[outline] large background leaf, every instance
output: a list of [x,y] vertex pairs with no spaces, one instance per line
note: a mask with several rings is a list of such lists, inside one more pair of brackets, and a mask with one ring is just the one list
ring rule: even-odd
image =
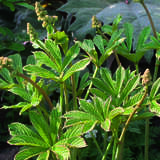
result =
[[[124,0],[120,2],[121,1],[107,0],[101,0],[101,2],[98,0],[68,0],[68,3],[67,3],[60,8],[59,9],[60,11],[64,11],[68,13],[68,14],[72,14],[75,15],[76,19],[72,25],[70,26],[69,30],[73,31],[78,38],[80,39],[84,38],[86,34],[91,32],[91,30],[93,34],[93,30],[91,28],[91,19],[94,14],[99,20],[100,20],[104,22],[104,24],[108,24],[112,23],[114,18],[119,14],[122,16],[121,26],[124,22],[129,22],[133,24],[135,28],[135,33],[134,35],[137,39],[137,36],[142,29],[146,26],[150,25],[146,14],[143,7],[138,3],[131,2],[130,4],[126,4]],[[149,9],[157,30],[160,30],[160,24],[155,22],[159,21],[160,17],[159,10],[160,12],[160,1],[156,0],[152,1],[153,0],[145,0],[146,5]],[[114,3],[117,2],[119,3]]]

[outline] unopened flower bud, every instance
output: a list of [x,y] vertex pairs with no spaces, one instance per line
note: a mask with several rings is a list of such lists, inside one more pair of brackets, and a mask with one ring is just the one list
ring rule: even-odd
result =
[[149,68],[148,70],[147,68],[142,76],[142,85],[144,85],[144,86],[149,84],[151,81],[151,76]]

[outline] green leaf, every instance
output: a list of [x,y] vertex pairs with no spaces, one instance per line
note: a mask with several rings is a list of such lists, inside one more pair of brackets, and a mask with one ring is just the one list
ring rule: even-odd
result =
[[114,90],[109,86],[110,85],[106,83],[98,78],[93,78],[95,79],[92,79],[94,85],[99,89],[100,89],[100,90],[105,92],[105,94],[109,95],[113,95],[116,93],[112,91]]
[[140,76],[138,75],[136,76],[135,76],[129,80],[124,88],[121,93],[120,98],[118,102],[119,106],[127,96],[136,88],[139,83],[140,79]]
[[27,66],[29,64],[35,65],[35,59],[33,55],[31,55],[27,57],[27,63],[26,61]]
[[65,56],[65,57],[63,61],[62,67],[62,71],[64,71],[69,64],[78,56],[80,49],[78,46],[78,44],[77,44],[73,46],[68,50],[68,51]]
[[110,111],[109,116],[110,121],[111,120],[115,118],[115,117],[120,115],[123,114],[124,110],[122,107],[118,107],[114,108],[114,109]]
[[61,124],[61,116],[60,118],[61,114],[62,113],[59,113],[57,108],[53,109],[50,115],[50,128],[52,132],[50,133],[51,135],[53,145],[55,143],[58,136],[60,124]]
[[92,103],[88,102],[85,100],[82,99],[79,101],[80,105],[80,109],[84,110],[85,112],[91,114],[93,117],[94,115],[96,119],[100,121],[103,120],[103,116],[101,116],[101,114],[97,111],[99,110],[95,110],[95,108]]
[[47,123],[42,114],[39,114],[33,111],[29,113],[29,116],[32,124],[42,138],[46,143],[47,145],[51,145],[50,130],[48,123]]
[[96,35],[93,40],[93,41],[97,47],[100,51],[101,54],[104,54],[104,50],[105,52],[104,47],[103,39],[100,35]]
[[34,10],[34,6],[27,4],[29,3],[19,2],[21,3],[16,3],[16,5],[22,6],[31,10]]
[[32,105],[32,104],[25,102],[21,102],[15,105],[7,106],[5,105],[1,108],[5,109],[18,108],[22,108],[20,112],[20,115],[25,111],[33,106]]
[[110,131],[111,121],[108,119],[107,119],[103,122],[101,122],[101,128],[103,128],[106,132]]
[[31,96],[25,89],[17,86],[18,87],[14,87],[9,90],[11,92],[21,97],[25,100],[29,102],[30,102]]
[[38,160],[49,160],[50,151],[49,150],[40,154],[39,155],[37,159]]
[[19,152],[18,151],[18,155],[17,153],[14,159],[15,160],[27,160],[39,154],[41,154],[41,153],[46,151],[46,149],[42,147],[29,147],[26,149],[24,149]]
[[64,158],[62,159],[66,160],[70,157],[70,153],[68,148],[66,146],[62,145],[61,145],[57,143],[58,144],[56,144],[51,148],[52,152],[53,152],[61,158]]
[[[113,23],[114,18],[119,14],[123,17],[121,22],[119,26],[120,27],[126,22],[132,23],[135,29],[135,32],[133,36],[133,39],[137,39],[138,36],[140,31],[146,26],[146,21],[148,24],[148,18],[146,13],[143,7],[139,4],[134,3],[132,2],[128,5],[124,3],[124,1],[115,0],[111,0],[105,1],[107,0],[101,0],[101,4],[99,0],[81,0],[77,1],[73,0],[69,0],[69,1],[59,8],[58,10],[65,12],[69,14],[74,14],[76,20],[69,26],[69,30],[74,33],[74,35],[79,38],[77,39],[82,39],[88,34],[92,34],[92,36],[95,32],[91,29],[91,25],[92,21],[91,20],[93,15],[94,15],[105,24],[109,24]],[[159,0],[149,1],[151,0],[146,0],[145,3],[148,8],[151,9],[151,17],[152,17],[154,21],[158,21],[160,19],[159,10],[160,1]],[[156,22],[155,26],[157,31],[159,31],[160,27]]]
[[10,8],[11,11],[14,11],[15,9],[15,7],[13,3],[8,1],[3,1],[3,5],[4,5]]
[[7,89],[7,90],[13,87],[14,85],[14,83],[10,84],[5,82],[4,80],[0,79],[0,89]]
[[116,94],[118,95],[122,87],[124,81],[125,75],[125,71],[123,67],[121,66],[117,69],[116,74],[116,85],[115,86],[116,90]]
[[150,93],[150,99],[153,100],[157,93],[160,87],[160,78],[158,78],[154,83],[152,86]]
[[29,73],[43,78],[44,78],[53,79],[51,80],[57,81],[58,79],[58,77],[52,72],[48,70],[38,66],[34,65],[26,65],[24,68],[24,70],[29,71],[27,72],[31,72]]
[[132,45],[133,36],[133,32],[134,28],[133,30],[133,25],[129,23],[125,23],[124,25],[126,40],[127,46],[129,53],[131,51]]
[[9,129],[10,135],[15,136],[23,135],[22,136],[24,135],[32,137],[40,138],[40,136],[32,130],[25,125],[21,123],[17,122],[16,122],[14,123],[13,123],[9,125]]
[[123,107],[125,108],[128,107],[132,107],[138,104],[140,100],[141,100],[143,96],[143,92],[139,91],[138,93],[128,99],[126,103],[125,103]]
[[45,42],[45,45],[49,53],[53,58],[55,62],[55,63],[59,68],[60,70],[62,66],[62,57],[61,52],[57,44],[53,41],[49,39],[48,38]]
[[68,139],[67,138],[67,143],[70,147],[81,148],[86,147],[87,146],[83,138],[79,137],[73,137]]
[[151,31],[150,28],[151,27],[145,27],[141,32],[139,36],[137,44],[136,49],[137,50],[141,49],[144,45],[145,42],[149,36]]
[[89,58],[87,58],[82,60],[81,60],[76,63],[72,65],[70,69],[68,69],[68,72],[67,70],[64,76],[63,75],[62,81],[64,81],[70,77],[73,73],[80,71],[86,68],[86,67],[90,62]]
[[19,52],[25,50],[25,49],[24,45],[20,44],[21,43],[16,43],[12,42],[11,44],[7,46],[7,49],[13,50]]
[[54,70],[58,71],[57,67],[53,62],[44,52],[40,51],[35,51],[37,52],[34,52],[35,59],[37,60],[38,64],[41,64],[39,65],[44,64],[49,67],[53,69]]
[[105,99],[109,96],[105,94],[104,93],[104,92],[96,88],[91,88],[90,92],[94,95],[97,95],[95,96],[99,97],[103,99]]
[[9,83],[13,83],[13,80],[8,69],[7,68],[3,68],[0,70],[0,74],[4,79],[5,81]]
[[16,145],[28,146],[39,147],[43,146],[43,148],[47,148],[46,149],[50,146],[46,144],[42,139],[37,139],[39,138],[23,135],[17,135],[19,136],[15,136],[11,138],[8,142],[9,144]]
[[110,89],[111,90],[114,92],[115,91],[114,82],[112,79],[111,75],[110,70],[106,68],[102,68],[100,71],[101,76],[104,82],[108,84],[108,86]]
[[150,107],[150,111],[154,113],[159,117],[160,117],[160,104],[158,103],[156,102],[158,101],[152,100],[151,103]]

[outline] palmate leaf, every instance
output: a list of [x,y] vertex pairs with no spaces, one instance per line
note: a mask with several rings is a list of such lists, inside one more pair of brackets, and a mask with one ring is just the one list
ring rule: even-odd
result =
[[125,23],[124,26],[124,30],[125,28],[124,33],[125,31],[126,40],[128,51],[129,53],[131,51],[132,45],[133,36],[133,32],[134,28],[133,30],[133,25],[129,23]]
[[39,155],[37,159],[38,160],[49,160],[50,151],[49,150],[40,154]]
[[116,116],[121,115],[124,111],[125,110],[121,107],[117,107],[115,108],[109,112],[109,119],[111,120],[115,118]]
[[17,153],[14,159],[15,160],[27,160],[40,154],[44,152],[46,152],[46,148],[40,147],[26,147],[28,148],[24,149]]
[[116,94],[118,95],[122,87],[124,81],[125,75],[125,71],[123,67],[121,66],[117,69],[116,74],[116,82],[115,86],[116,90]]
[[50,133],[52,140],[53,145],[55,143],[58,136],[59,129],[61,122],[61,116],[60,118],[61,114],[58,110],[58,106],[59,107],[58,105],[55,109],[52,109],[52,111],[50,115],[50,127],[51,133]]
[[101,116],[101,112],[100,114],[97,109],[96,109],[92,103],[88,102],[85,100],[81,99],[79,102],[80,106],[80,110],[81,109],[87,113],[91,114],[91,115],[95,116],[96,119],[100,121],[103,121],[103,116]]
[[156,116],[160,117],[160,105],[157,101],[153,100],[152,99],[150,107],[150,111],[156,114]]
[[29,114],[30,119],[33,126],[39,134],[41,137],[46,143],[46,144],[51,145],[52,141],[51,142],[50,132],[50,128],[47,122],[43,116],[42,114],[38,114],[37,112],[33,111],[32,110]]
[[9,90],[11,92],[21,97],[25,100],[29,102],[30,102],[31,96],[25,89],[17,86],[18,87],[14,87]]
[[78,46],[78,44],[76,44],[70,48],[67,52],[63,61],[62,67],[62,71],[64,71],[69,64],[78,56],[80,49]]
[[101,54],[104,54],[105,50],[104,49],[104,45],[103,41],[104,41],[102,37],[103,36],[97,35],[96,35],[93,40],[94,44],[96,45],[99,50]]
[[28,71],[29,73],[40,77],[45,78],[51,79],[55,81],[59,80],[58,79],[58,77],[52,72],[48,70],[38,66],[34,65],[26,65],[24,68],[24,70]]
[[140,79],[140,76],[138,75],[136,76],[135,76],[129,80],[128,81],[126,85],[123,89],[120,95],[120,99],[118,101],[119,106],[127,96],[136,88],[139,83]]
[[150,99],[153,100],[158,91],[160,87],[160,78],[158,78],[154,83],[152,86],[150,93]]
[[62,66],[62,57],[60,49],[57,44],[53,41],[49,39],[48,38],[45,42],[45,45],[49,53],[53,58],[56,64],[59,68],[60,70]]
[[59,144],[59,142],[56,144],[51,148],[52,152],[54,152],[57,156],[58,154],[58,156],[60,160],[68,160],[70,156],[70,154],[69,150],[65,145]]
[[41,64],[39,65],[44,64],[49,67],[53,69],[54,70],[58,71],[56,64],[52,63],[54,62],[43,52],[41,51],[38,51],[34,52],[35,59],[37,60],[38,64]]
[[0,74],[4,79],[7,83],[13,83],[13,80],[9,71],[7,68],[3,68],[0,70]]
[[110,131],[111,122],[108,118],[103,122],[101,122],[101,128],[103,128],[106,132]]
[[73,73],[80,71],[86,68],[86,67],[90,62],[89,58],[88,58],[81,60],[71,66],[71,68],[67,70],[65,74],[62,79],[62,81],[64,81],[70,77]]
[[137,50],[141,49],[144,45],[145,41],[147,40],[149,36],[151,31],[150,27],[145,27],[140,33],[137,44],[136,49]]

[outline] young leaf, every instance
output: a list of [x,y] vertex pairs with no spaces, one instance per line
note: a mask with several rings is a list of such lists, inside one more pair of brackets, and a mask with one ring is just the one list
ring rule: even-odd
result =
[[56,63],[56,65],[60,66],[58,67],[61,68],[62,64],[62,56],[59,48],[57,44],[53,41],[49,39],[48,38],[45,42],[45,45],[49,53],[54,59]]
[[141,32],[139,36],[136,48],[136,50],[138,50],[142,48],[145,42],[149,36],[151,31],[150,28],[151,27],[145,27]]
[[79,101],[80,105],[80,109],[84,110],[85,112],[90,114],[96,117],[97,120],[101,121],[102,120],[103,122],[103,116],[101,116],[101,114],[97,111],[99,110],[96,110],[92,103],[90,103],[85,100],[82,99]]
[[108,119],[107,119],[103,122],[101,122],[101,128],[103,128],[106,132],[110,131],[111,121]]
[[102,68],[100,71],[101,76],[104,82],[108,84],[109,88],[114,92],[115,91],[114,82],[112,79],[110,71],[106,68]]
[[160,78],[158,78],[154,83],[152,86],[150,93],[150,99],[153,100],[158,91],[160,87]]
[[26,150],[26,148],[22,150],[19,152],[18,151],[18,155],[17,153],[14,159],[15,160],[27,160],[39,154],[41,154],[41,153],[46,151],[46,148],[40,147],[28,147]]
[[79,44],[76,44],[70,48],[66,54],[65,57],[63,61],[62,67],[62,71],[64,71],[69,64],[78,56],[80,49],[78,45]]
[[68,160],[69,156],[70,158],[70,153],[68,148],[65,146],[61,144],[59,144],[59,142],[56,144],[51,148],[52,152],[54,152],[57,156],[58,154],[59,158],[63,158],[64,160]]
[[41,51],[38,51],[34,52],[35,59],[37,60],[38,64],[41,64],[39,65],[44,64],[49,67],[53,69],[54,71],[55,69],[58,73],[58,70],[56,64],[52,63],[54,62],[43,52]]
[[93,40],[94,43],[100,51],[101,54],[104,54],[104,46],[103,39],[100,35],[96,35]]
[[67,70],[64,76],[63,75],[62,81],[64,81],[68,78],[74,73],[78,71],[80,71],[86,68],[86,67],[90,62],[89,58],[88,58],[81,60],[74,64],[72,66],[69,70],[68,68],[68,72]]
[[58,79],[58,77],[52,72],[48,70],[38,66],[34,65],[27,65],[24,67],[24,71],[25,70],[29,72],[34,75],[44,78],[53,79],[51,80],[57,81]]
[[25,100],[29,102],[30,102],[31,96],[25,89],[17,86],[18,87],[14,87],[9,90],[11,92],[21,97]]
[[114,109],[110,111],[109,116],[110,121],[111,120],[115,118],[116,116],[121,115],[124,111],[125,110],[121,107],[118,107],[114,108]]
[[136,76],[135,76],[128,81],[124,89],[122,90],[119,101],[118,102],[119,106],[123,101],[131,92],[132,91],[136,88],[139,83],[140,79],[140,76],[138,75]]
[[33,111],[29,113],[29,116],[32,124],[42,138],[46,143],[46,144],[51,145],[50,130],[48,123],[47,123],[42,114],[41,115]]
[[133,25],[129,23],[125,23],[124,26],[125,31],[124,29],[125,32],[126,40],[128,51],[129,53],[131,50],[132,46],[133,32],[134,28],[133,30]]
[[9,83],[13,83],[13,80],[8,69],[7,68],[3,68],[0,70],[0,74],[4,79],[5,81]]
[[117,69],[116,74],[116,85],[115,86],[117,95],[118,95],[122,87],[122,85],[124,81],[125,75],[125,71],[123,67],[121,66]]
[[37,159],[38,160],[49,160],[50,151],[49,150],[40,154],[39,155]]
[[160,117],[160,104],[158,103],[154,100],[152,100],[151,103],[150,107],[150,111],[156,114],[156,116]]

